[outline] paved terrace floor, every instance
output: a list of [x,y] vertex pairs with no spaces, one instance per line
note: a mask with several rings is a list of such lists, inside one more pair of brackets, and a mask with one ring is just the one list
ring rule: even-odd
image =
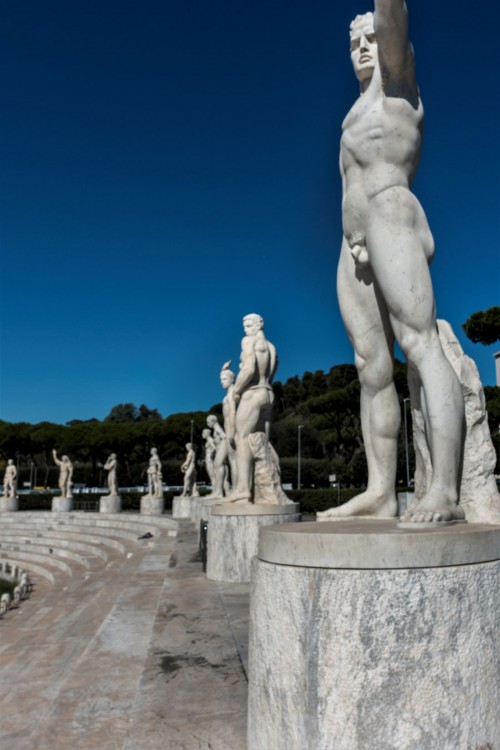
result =
[[[207,580],[199,560],[194,525],[180,521],[177,537],[162,532],[151,540],[138,540],[135,534],[119,540],[121,550],[106,546],[106,560],[88,554],[83,565],[76,560],[71,563],[71,573],[56,569],[53,584],[33,572],[35,587],[31,597],[0,620],[0,748],[16,750],[223,750],[243,750],[246,746],[246,649],[248,630],[249,584],[217,584]],[[50,533],[42,524],[39,536]],[[0,529],[5,530],[4,519],[0,518]]]

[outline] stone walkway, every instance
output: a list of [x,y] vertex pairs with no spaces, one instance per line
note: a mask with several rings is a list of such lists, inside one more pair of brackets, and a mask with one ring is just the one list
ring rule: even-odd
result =
[[106,561],[96,555],[79,553],[85,560],[71,560],[71,577],[62,568],[54,573],[55,585],[33,574],[36,586],[31,597],[0,620],[0,747],[16,750],[242,750],[246,747],[246,656],[249,584],[215,584],[206,578],[198,558],[196,536],[193,524],[180,522],[177,536],[168,535],[166,530],[150,540],[139,540],[131,533],[119,539],[121,550],[106,546]]

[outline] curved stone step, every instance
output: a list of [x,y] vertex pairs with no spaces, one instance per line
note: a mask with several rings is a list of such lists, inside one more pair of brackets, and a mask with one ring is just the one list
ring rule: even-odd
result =
[[[9,529],[9,533],[0,531],[0,549],[4,542],[9,543],[18,543],[22,545],[46,545],[50,547],[69,548],[78,552],[86,553],[87,555],[94,556],[106,561],[108,557],[107,551],[97,544],[86,543],[75,538],[73,536],[68,539],[56,534],[44,535],[37,534],[36,537],[26,533],[25,529],[14,529]],[[123,547],[119,551],[123,553],[126,549],[121,545],[119,546]]]

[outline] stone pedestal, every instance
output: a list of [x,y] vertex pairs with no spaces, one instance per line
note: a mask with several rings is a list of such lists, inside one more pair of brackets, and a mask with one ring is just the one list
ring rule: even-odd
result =
[[121,496],[117,495],[108,495],[100,497],[99,506],[99,513],[120,513],[122,509],[122,500]]
[[164,505],[165,505],[163,497],[153,497],[149,495],[145,495],[141,497],[140,508],[140,513],[144,515],[162,515],[164,512]]
[[303,750],[309,748],[344,750],[417,750],[492,748],[500,736],[500,541],[500,527],[469,523],[435,530],[397,529],[397,520],[361,521],[353,520],[286,525],[261,530],[258,555],[252,567],[249,676],[248,750]]
[[207,499],[207,495],[203,497],[199,497],[193,498],[192,502],[191,511],[191,519],[193,522],[198,532],[202,514],[202,506],[203,502]]
[[54,496],[52,499],[52,512],[71,512],[73,509],[73,497],[70,498],[58,496]]
[[172,515],[173,518],[187,518],[191,519],[192,511],[193,507],[193,503],[196,498],[190,497],[186,497],[178,496],[173,498]]
[[14,512],[19,510],[19,498],[17,495],[13,497],[0,496],[0,513],[10,512]]
[[223,582],[250,582],[250,564],[252,557],[257,554],[260,527],[286,523],[295,523],[301,520],[299,503],[292,503],[280,505],[266,504],[250,504],[224,503],[211,506],[208,530],[207,577],[211,580]]

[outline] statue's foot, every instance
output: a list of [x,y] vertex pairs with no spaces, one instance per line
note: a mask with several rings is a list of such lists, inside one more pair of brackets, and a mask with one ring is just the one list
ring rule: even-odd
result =
[[397,502],[394,495],[382,495],[373,491],[367,490],[367,491],[353,498],[340,506],[332,508],[322,512],[318,512],[316,517],[318,521],[328,521],[333,519],[354,517],[357,516],[367,516],[389,518],[394,518],[397,514]]
[[422,523],[429,524],[443,524],[456,522],[465,520],[465,513],[463,509],[456,504],[455,500],[451,499],[446,493],[433,490],[431,490],[418,501],[412,504],[406,511],[400,519],[401,523],[416,524]]
[[239,503],[241,504],[246,503],[250,503],[251,501],[250,495],[246,493],[242,493],[232,492],[228,497],[224,498],[224,501],[230,503]]

